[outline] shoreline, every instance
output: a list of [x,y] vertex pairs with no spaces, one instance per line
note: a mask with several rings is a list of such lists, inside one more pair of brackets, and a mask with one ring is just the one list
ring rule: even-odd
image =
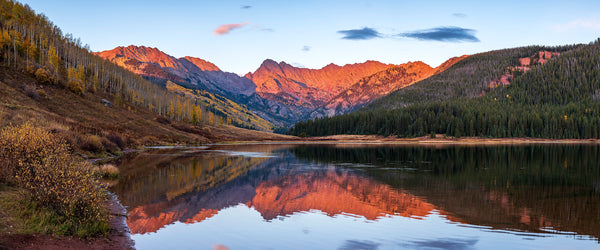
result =
[[429,145],[472,145],[476,146],[480,145],[484,146],[489,145],[518,145],[551,144],[600,144],[600,139],[557,139],[535,138],[484,138],[476,137],[444,138],[440,136],[434,138],[429,138],[428,136],[413,138],[407,138],[387,137],[372,135],[334,135],[334,136],[300,138],[297,140],[271,140],[273,139],[256,140],[222,141],[205,145],[249,144],[342,144],[354,144],[393,145],[420,145],[424,146]]
[[108,191],[109,199],[107,206],[111,217],[109,224],[110,227],[109,232],[110,236],[108,237],[110,241],[121,247],[123,249],[135,249],[135,243],[131,236],[131,232],[126,222],[126,218],[129,216],[126,209],[120,202],[117,195],[112,192]]
[[[88,238],[81,238],[74,236],[58,236],[50,234],[34,233],[15,233],[10,229],[0,234],[0,249],[93,249],[135,249],[135,243],[130,235],[130,231],[126,223],[127,212],[113,192],[107,192],[109,198],[105,206],[109,211],[110,218],[108,235],[104,236]],[[13,188],[13,192],[18,192],[16,188]],[[12,223],[20,223],[13,220]],[[14,225],[8,225],[11,229]]]
[[[600,139],[553,139],[531,138],[483,138],[473,137],[451,138],[444,138],[441,134],[432,139],[428,136],[413,138],[386,137],[374,135],[333,135],[335,136],[313,137],[303,138],[290,136],[286,138],[255,138],[244,140],[216,140],[215,142],[196,145],[179,145],[165,146],[174,148],[185,147],[197,147],[239,145],[266,145],[271,144],[294,145],[307,145],[311,144],[326,145],[338,144],[347,145],[382,146],[414,146],[435,147],[458,146],[489,146],[532,145],[600,145]],[[126,221],[127,211],[120,202],[119,198],[113,193],[108,190],[109,200],[106,206],[111,216],[109,233],[107,237],[86,240],[73,237],[57,237],[35,234],[31,235],[9,236],[0,237],[0,248],[5,247],[49,247],[73,249],[84,248],[100,249],[104,247],[123,249],[135,249],[135,243],[131,237],[130,231]],[[162,146],[145,146],[141,149],[124,151],[123,155],[133,152],[145,151],[154,147],[163,147]],[[90,161],[110,161],[119,157],[114,156],[100,159],[93,159]],[[37,242],[40,244],[29,245],[33,242]]]

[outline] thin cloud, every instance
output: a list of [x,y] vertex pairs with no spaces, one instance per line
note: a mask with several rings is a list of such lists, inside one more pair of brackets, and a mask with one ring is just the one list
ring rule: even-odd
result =
[[362,29],[343,30],[337,31],[337,33],[345,35],[341,38],[343,39],[350,40],[367,40],[375,38],[381,37],[380,33],[374,29],[366,27]]
[[311,47],[309,46],[303,46],[302,51],[303,51],[307,52],[311,50]]
[[479,42],[480,40],[474,35],[476,31],[471,29],[466,29],[458,27],[438,27],[433,29],[421,30],[413,31],[399,34],[398,36],[402,37],[413,38],[420,40],[429,41],[454,42]]
[[555,26],[554,29],[559,32],[565,32],[574,30],[585,29],[589,30],[600,31],[600,20],[598,19],[577,19],[567,23],[558,25]]
[[214,35],[223,35],[227,34],[231,31],[245,26],[249,24],[249,22],[243,22],[245,23],[241,23],[225,24],[221,25],[214,30]]
[[461,18],[466,18],[467,16],[466,14],[462,13],[454,13],[452,14],[454,17]]

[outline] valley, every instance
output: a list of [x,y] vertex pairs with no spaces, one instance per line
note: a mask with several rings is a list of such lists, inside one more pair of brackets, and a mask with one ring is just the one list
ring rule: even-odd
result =
[[[215,220],[225,220],[245,232],[263,232],[244,229],[240,218],[255,219],[256,225],[277,231],[272,225],[283,223],[295,240],[310,236],[326,248],[335,246],[318,234],[308,234],[323,224],[359,226],[361,233],[376,225],[382,236],[389,232],[379,222],[386,220],[419,224],[433,218],[447,220],[442,226],[466,223],[473,227],[461,228],[468,237],[482,225],[494,230],[523,230],[542,239],[557,232],[545,232],[554,225],[569,236],[559,239],[572,244],[572,235],[594,238],[583,243],[596,246],[598,213],[598,191],[597,148],[600,141],[600,39],[585,43],[547,46],[535,45],[508,48],[477,46],[490,40],[480,39],[476,29],[447,26],[401,32],[393,28],[329,27],[329,35],[303,36],[310,30],[290,31],[249,20],[216,24],[211,37],[203,25],[211,14],[189,15],[185,18],[207,17],[201,21],[159,25],[153,15],[152,39],[130,42],[146,24],[136,21],[129,35],[92,47],[21,1],[0,0],[0,248],[133,248],[126,226],[149,248],[153,247],[148,235],[181,223],[199,228]],[[237,53],[241,62],[250,53],[258,60],[251,72],[238,74],[221,70],[239,62],[237,57],[222,65],[224,58]],[[377,236],[359,242],[343,233],[335,244],[352,248],[377,248]],[[186,50],[181,58],[169,55],[173,45],[151,42],[166,37],[174,39]],[[483,201],[494,203],[486,204],[503,217],[498,221],[478,212],[469,212]],[[533,186],[553,197],[535,197],[546,204],[542,209],[525,199]],[[469,208],[439,195],[439,190],[475,202]],[[561,216],[570,206],[555,210],[557,203],[582,208],[574,220]],[[157,32],[167,26],[175,31],[180,26],[194,26],[177,35]],[[422,50],[423,58],[413,56],[418,43],[428,43],[432,51]],[[274,37],[303,35],[301,41],[284,43]],[[94,26],[114,21],[131,18],[127,15],[97,20]],[[226,228],[226,223],[207,232],[188,230],[204,237]],[[237,12],[254,12],[255,6],[233,6]],[[250,44],[263,48],[239,53],[238,48]],[[460,246],[474,246],[478,242],[465,237]],[[317,220],[299,228],[304,215]],[[323,67],[304,67],[300,57]],[[448,18],[467,20],[467,14],[455,13]],[[248,233],[238,246],[243,246],[255,237]],[[190,40],[195,32],[204,32],[203,39]],[[244,214],[235,220],[225,214],[229,212]],[[558,202],[553,195],[576,197]],[[510,239],[530,240],[522,235],[511,234]],[[227,49],[225,53],[211,45],[206,40]],[[438,58],[436,65],[429,65],[432,54]],[[128,224],[114,225],[120,218]],[[517,194],[511,185],[523,188]],[[125,212],[118,202],[129,206]],[[503,228],[508,220],[512,227]]]

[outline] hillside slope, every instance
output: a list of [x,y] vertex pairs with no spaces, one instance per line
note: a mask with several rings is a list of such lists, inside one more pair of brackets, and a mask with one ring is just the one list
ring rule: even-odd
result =
[[469,57],[441,73],[393,93],[376,101],[359,111],[345,115],[297,123],[289,133],[296,135],[367,134],[394,135],[408,137],[441,134],[456,137],[466,136],[495,137],[586,138],[600,138],[600,73],[600,40],[586,45],[573,45],[557,47],[543,47],[535,46],[489,52]]
[[470,98],[484,95],[489,92],[495,87],[494,83],[501,79],[507,69],[520,65],[519,59],[524,58],[528,58],[542,51],[550,51],[559,52],[571,49],[571,46],[548,48],[537,46],[530,46],[517,48],[492,51],[478,54],[467,57],[453,65],[450,69],[442,71],[416,84],[397,90],[386,96],[373,102],[365,107],[366,110],[372,110],[380,108],[390,109],[407,106],[418,103],[426,103],[436,101],[440,101],[463,97]]
[[187,88],[184,92],[201,92],[194,95],[187,95],[208,108],[217,115],[231,119],[235,126],[251,128],[272,132],[274,125],[250,111],[246,105],[240,104],[239,100],[246,100],[254,96],[254,84],[249,80],[230,73],[223,72],[215,65],[202,59],[191,57],[175,58],[157,49],[143,46],[130,46],[126,47],[118,47],[112,50],[100,52],[95,54],[147,79],[165,87],[171,82]]
[[[0,99],[0,128],[13,124],[21,124],[27,122],[33,122],[38,126],[50,129],[55,135],[66,139],[74,149],[86,155],[93,155],[104,150],[114,153],[123,150],[127,147],[135,147],[143,145],[154,145],[179,143],[186,144],[195,144],[226,141],[251,140],[267,140],[272,139],[289,140],[294,138],[270,133],[248,130],[225,125],[221,126],[215,126],[208,124],[195,125],[166,118],[145,108],[130,104],[114,105],[114,97],[109,94],[99,93],[87,93],[83,96],[78,95],[67,89],[41,84],[33,77],[6,67],[0,67],[0,96],[5,97]],[[91,140],[99,140],[99,145],[89,145]],[[113,105],[107,106],[103,100],[109,100]]]

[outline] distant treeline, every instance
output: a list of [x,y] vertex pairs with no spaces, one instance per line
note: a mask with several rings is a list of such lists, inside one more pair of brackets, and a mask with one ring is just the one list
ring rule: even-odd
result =
[[[397,91],[356,112],[345,115],[299,122],[289,130],[289,134],[301,136],[320,136],[336,134],[375,134],[387,136],[411,137],[424,136],[430,134],[443,134],[455,137],[467,136],[494,137],[582,138],[600,138],[600,39],[588,45],[568,46],[549,49],[562,53],[559,57],[553,58],[543,65],[532,66],[530,71],[515,75],[509,86],[490,87],[490,82],[502,75],[509,66],[517,66],[519,57],[526,57],[548,48],[530,47],[479,54],[466,59],[444,72],[402,90]],[[490,54],[495,54],[501,65],[491,63]]]

